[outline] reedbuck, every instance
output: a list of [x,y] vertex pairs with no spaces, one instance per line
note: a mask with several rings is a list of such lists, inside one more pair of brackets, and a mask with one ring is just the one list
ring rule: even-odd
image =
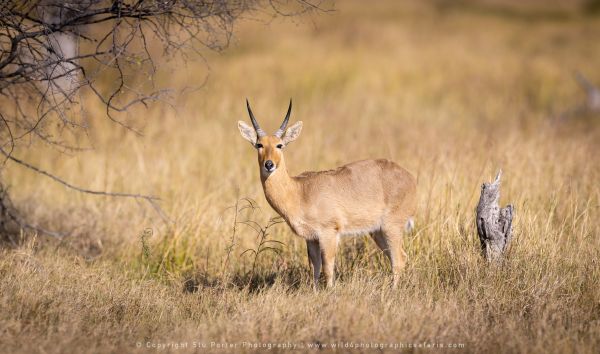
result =
[[287,145],[299,137],[303,124],[300,120],[286,129],[290,116],[292,105],[291,99],[289,108],[281,126],[273,135],[268,135],[261,129],[247,101],[247,107],[253,128],[242,121],[237,122],[242,136],[257,149],[261,181],[267,201],[278,214],[282,216],[295,233],[306,240],[308,255],[314,274],[314,285],[317,287],[322,265],[326,278],[327,286],[332,287],[334,280],[334,264],[337,246],[340,236],[349,235],[371,234],[376,244],[389,258],[393,272],[393,285],[397,284],[400,270],[405,266],[407,256],[402,245],[402,238],[405,230],[412,228],[416,197],[416,180],[410,173],[393,162],[382,159],[357,161],[332,170],[315,172],[306,172],[294,177],[288,174],[283,152]]

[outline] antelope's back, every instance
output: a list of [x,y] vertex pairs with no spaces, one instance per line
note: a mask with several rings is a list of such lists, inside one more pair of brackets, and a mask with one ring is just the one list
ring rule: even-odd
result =
[[305,172],[295,178],[303,181],[304,189],[303,193],[306,201],[314,205],[321,205],[325,208],[339,208],[351,212],[355,209],[360,208],[362,213],[370,211],[377,213],[384,209],[395,208],[403,205],[409,209],[414,209],[413,201],[416,193],[416,180],[408,171],[391,161],[383,159],[365,160],[350,163],[334,170],[315,172]]

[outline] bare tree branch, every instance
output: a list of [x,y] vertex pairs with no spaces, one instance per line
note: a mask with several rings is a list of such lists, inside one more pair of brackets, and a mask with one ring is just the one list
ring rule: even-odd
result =
[[114,192],[109,192],[93,190],[79,187],[67,182],[60,178],[26,162],[11,155],[2,149],[0,151],[6,158],[11,160],[23,166],[47,177],[69,188],[80,192],[89,194],[107,196],[116,197],[137,198],[147,200],[159,200],[159,197],[137,194]]
[[140,105],[145,107],[154,102],[165,100],[171,91],[154,87],[153,77],[157,70],[150,46],[158,45],[166,56],[192,54],[203,59],[203,50],[223,50],[230,44],[234,24],[242,15],[270,11],[276,15],[289,16],[315,11],[328,11],[321,0],[45,0],[2,0],[0,6],[0,151],[5,157],[0,169],[10,160],[69,188],[83,193],[114,197],[124,197],[147,201],[165,220],[169,220],[157,204],[158,198],[141,194],[104,192],[76,186],[13,155],[29,147],[35,141],[41,141],[63,152],[81,151],[77,137],[88,135],[82,98],[90,97],[105,107],[105,117],[119,127],[141,135],[140,124],[126,113],[133,107]]
[[[289,16],[314,11],[330,11],[323,4],[323,0],[164,0],[75,0],[71,1],[45,0],[7,1],[0,2],[0,95],[7,98],[0,111],[5,116],[4,127],[10,126],[13,135],[12,140],[18,148],[20,139],[29,138],[30,133],[49,144],[67,148],[69,142],[50,142],[45,131],[54,124],[74,127],[79,125],[79,118],[71,113],[73,106],[79,104],[76,94],[85,89],[106,107],[106,117],[119,126],[141,135],[135,123],[123,120],[119,115],[135,105],[147,105],[163,98],[167,91],[136,87],[136,77],[153,77],[156,67],[149,49],[149,41],[158,42],[167,55],[189,52],[201,55],[201,49],[222,50],[229,45],[235,21],[244,14],[269,9],[278,15]],[[0,131],[2,146],[10,137],[7,129]],[[111,80],[101,80],[105,77],[115,78]]]
[[573,75],[574,79],[585,93],[585,100],[576,105],[567,109],[555,117],[554,121],[559,123],[567,121],[573,117],[589,114],[596,114],[600,113],[600,89],[589,80],[579,71],[575,71]]

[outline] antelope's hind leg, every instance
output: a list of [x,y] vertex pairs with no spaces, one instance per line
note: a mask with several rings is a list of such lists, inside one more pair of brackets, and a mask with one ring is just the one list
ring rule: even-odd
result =
[[381,231],[376,231],[371,233],[371,236],[376,244],[391,262],[391,254],[387,240],[383,232]]
[[390,261],[393,275],[393,287],[397,286],[402,269],[405,267],[407,259],[407,255],[403,247],[403,235],[405,227],[404,223],[393,222],[393,223],[385,224],[381,231],[373,233],[372,236],[377,245],[386,255]]

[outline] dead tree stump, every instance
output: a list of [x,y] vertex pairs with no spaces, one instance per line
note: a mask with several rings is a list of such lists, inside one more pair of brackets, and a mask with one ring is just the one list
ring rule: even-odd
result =
[[491,263],[499,261],[503,256],[509,245],[512,237],[512,228],[513,208],[510,204],[503,208],[499,208],[500,186],[500,179],[503,171],[499,171],[494,182],[490,183],[483,183],[479,202],[476,211],[476,219],[477,229],[482,249],[482,253],[485,259]]

